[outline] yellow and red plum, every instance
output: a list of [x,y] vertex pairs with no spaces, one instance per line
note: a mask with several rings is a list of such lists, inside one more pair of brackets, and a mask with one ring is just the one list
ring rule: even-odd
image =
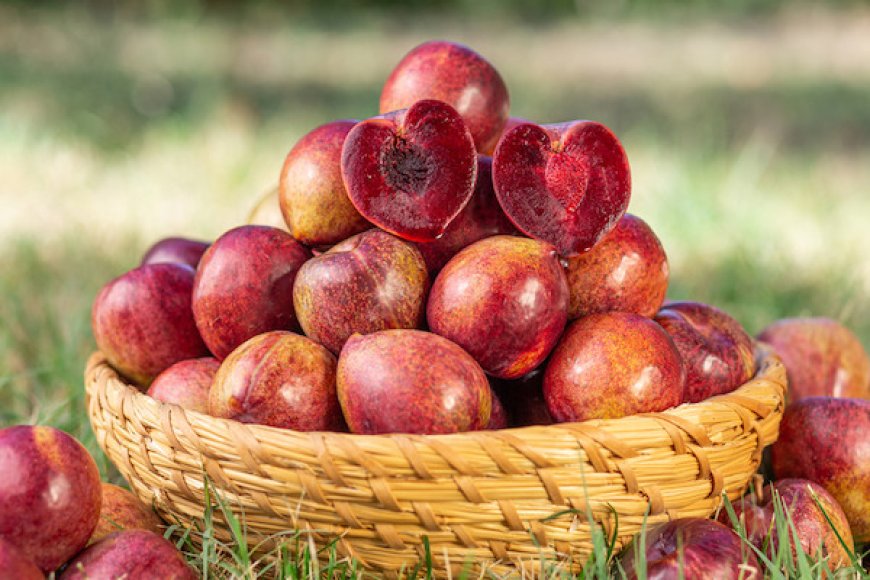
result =
[[588,314],[611,311],[631,312],[652,318],[664,301],[669,281],[669,267],[665,252],[657,236],[643,220],[631,214],[625,214],[617,223],[615,227],[589,251],[567,260],[566,272],[570,291],[569,319],[575,319]]
[[257,336],[243,343],[223,361],[212,385],[209,401],[209,412],[213,416],[301,431],[343,431],[343,424],[335,387],[336,359],[329,351],[309,338],[286,331],[272,331]]
[[32,562],[22,555],[17,547],[0,538],[0,577],[10,580],[44,580],[45,577],[41,570]]
[[169,237],[158,241],[147,250],[143,257],[140,265],[155,263],[176,263],[196,268],[202,256],[209,246],[208,242],[179,237]]
[[68,434],[50,427],[21,425],[0,429],[0,539],[17,547],[21,556],[32,562],[46,573],[53,571],[82,549],[86,544],[98,522],[101,505],[101,483],[97,465],[84,447]]
[[369,221],[382,229],[411,241],[431,241],[437,239],[468,203],[474,190],[477,170],[477,157],[471,135],[456,110],[441,101],[422,100],[400,110],[360,122],[348,133],[342,149],[341,172],[349,198],[360,214]]
[[302,264],[311,257],[310,251],[284,231],[273,227],[248,225],[232,229],[220,236],[204,255],[197,271],[193,292],[193,314],[203,339],[215,357],[221,360],[246,340],[264,332],[275,330],[293,330],[298,327],[293,305],[293,283]]
[[752,341],[739,322],[721,310],[706,304],[695,302],[671,302],[659,311],[655,319],[670,335],[681,355],[686,372],[686,385],[684,402],[699,402],[712,396],[731,392],[750,379],[755,374],[755,361]]
[[811,396],[826,396],[870,399],[870,358],[858,338],[847,328],[838,322],[828,318],[791,318],[777,321],[765,328],[758,336],[758,340],[770,344],[786,365],[789,385],[788,396],[790,403]]
[[281,172],[279,184],[280,207],[289,230],[295,239],[309,246],[317,246],[334,244],[372,227],[355,208],[348,197],[341,175],[341,152],[346,136],[358,121],[352,120],[338,120],[319,126],[301,138],[287,155]]
[[363,336],[355,333],[346,343],[339,358],[337,376],[338,397],[349,429],[354,433],[369,434],[397,433],[440,434],[484,429],[489,424],[491,413],[491,391],[485,374],[471,356],[449,340],[431,333],[415,330],[386,330]]
[[133,529],[141,529],[150,531],[158,534],[162,533],[161,521],[150,507],[145,505],[131,492],[118,486],[104,482],[101,487],[102,493],[102,501],[99,521],[87,544],[91,545],[100,541],[115,532]]
[[516,229],[503,212],[495,196],[492,184],[491,157],[478,156],[478,168],[476,184],[471,200],[458,216],[450,223],[444,233],[439,239],[429,242],[420,242],[417,246],[426,262],[430,274],[434,275],[458,252],[469,245],[481,239],[499,234],[512,235],[517,233]]
[[111,281],[100,290],[93,304],[91,317],[93,334],[98,347],[114,368],[127,378],[142,387],[147,386],[156,375],[178,361],[207,355],[208,351],[197,329],[191,309],[191,299],[195,273],[189,266],[169,263],[140,266]]
[[[772,556],[778,543],[773,490],[779,495],[782,507],[788,512],[794,531],[790,528],[787,533],[790,539],[795,532],[803,552],[818,560],[827,556],[831,570],[851,565],[850,556],[838,538],[842,538],[845,545],[852,549],[853,540],[847,519],[838,503],[822,486],[805,479],[781,479],[765,487],[760,498],[747,495],[733,504],[734,511],[748,538],[760,551],[768,547],[768,555]],[[719,521],[733,527],[733,522],[725,509],[719,513]],[[814,495],[824,511],[820,510],[814,499]]]
[[147,394],[153,398],[162,402],[174,404],[190,410],[202,413],[208,413],[208,404],[210,388],[220,364],[218,360],[212,357],[205,357],[196,359],[190,359],[176,363],[165,370],[157,376],[148,389]]
[[463,249],[446,264],[434,282],[427,305],[427,321],[432,331],[453,341],[470,353],[488,374],[501,378],[518,378],[540,365],[556,344],[567,322],[568,289],[564,271],[552,246],[535,240],[509,236],[494,236],[479,241]]
[[590,121],[572,121],[554,125],[521,124],[504,135],[499,142],[493,157],[493,181],[496,195],[504,211],[519,230],[532,237],[553,244],[563,257],[572,257],[590,250],[601,238],[613,229],[628,207],[631,190],[630,170],[627,157],[619,141],[606,126]]
[[116,532],[89,547],[74,558],[59,576],[59,580],[131,579],[195,580],[197,577],[173,544],[158,534],[145,530],[129,530]]
[[449,41],[429,41],[414,48],[402,59],[392,72],[384,85],[380,99],[380,112],[384,113],[409,107],[418,100],[435,99],[448,103],[457,110],[470,130],[476,149],[482,153],[491,154],[507,120],[510,106],[507,87],[497,70],[485,58],[466,46]]
[[364,334],[392,328],[417,328],[423,323],[426,293],[430,284],[425,262],[415,246],[383,231],[373,229],[343,241],[325,253],[310,260],[300,270],[293,289],[294,306],[301,326],[306,335],[336,354],[340,352],[346,340],[354,333]]
[[[728,580],[761,580],[763,573],[756,557],[750,548],[744,545],[738,535],[728,527],[716,521],[694,517],[676,519],[655,526],[646,532],[645,545],[646,578],[653,580],[696,580],[705,579]],[[625,550],[621,559],[621,564],[627,579],[634,580],[639,577],[636,563],[635,546],[631,543]]]
[[779,439],[772,447],[772,465],[776,479],[799,478],[810,480],[824,487],[837,501],[848,519],[854,539],[859,543],[870,541],[870,400],[824,397],[808,397],[786,407],[780,427]]
[[611,419],[646,412],[657,412],[679,405],[683,399],[685,375],[679,354],[672,340],[660,326],[651,320],[636,314],[612,312],[589,315],[574,322],[568,328],[548,361],[544,374],[543,392],[550,413],[556,422],[573,422],[594,419]]

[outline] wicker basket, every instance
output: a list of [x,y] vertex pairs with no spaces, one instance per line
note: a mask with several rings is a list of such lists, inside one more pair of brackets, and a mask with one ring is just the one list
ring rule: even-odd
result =
[[467,565],[497,573],[534,569],[543,560],[559,559],[579,568],[592,549],[589,516],[609,533],[618,517],[618,547],[630,539],[646,520],[650,524],[681,516],[709,516],[719,505],[723,491],[733,500],[745,491],[758,467],[763,449],[777,438],[786,388],[785,369],[775,356],[760,351],[758,376],[730,394],[663,412],[610,420],[436,436],[391,435],[369,436],[334,433],[303,433],[219,419],[155,401],[123,382],[99,352],[90,357],[86,372],[89,417],[100,445],[143,501],[153,503],[162,516],[191,524],[203,515],[205,474],[233,509],[244,513],[252,545],[278,532],[295,529],[309,530],[318,547],[334,541],[340,554],[355,558],[365,568],[391,578],[413,567],[426,555],[425,537],[437,576],[453,574]]

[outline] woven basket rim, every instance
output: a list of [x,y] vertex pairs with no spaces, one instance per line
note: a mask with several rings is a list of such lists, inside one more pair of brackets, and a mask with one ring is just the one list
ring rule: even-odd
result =
[[[504,433],[508,434],[527,433],[532,430],[566,429],[585,425],[599,428],[623,424],[628,420],[669,416],[679,419],[689,419],[703,406],[716,405],[737,398],[737,403],[745,407],[750,400],[758,403],[748,410],[765,415],[774,411],[776,406],[770,407],[763,402],[743,393],[750,384],[764,381],[779,388],[781,397],[784,401],[787,384],[769,378],[778,367],[783,367],[783,363],[775,352],[763,343],[757,342],[753,344],[757,370],[752,378],[731,392],[714,396],[697,403],[684,403],[660,412],[640,413],[612,419],[593,419],[580,422],[569,422],[513,427],[497,430],[482,430],[443,434],[417,434],[401,432],[378,434],[360,434],[336,431],[300,431],[254,423],[244,423],[245,427],[265,434],[270,433],[285,435],[294,434],[301,436],[321,434],[348,439],[355,443],[400,438],[422,438],[446,443],[470,437],[477,439],[493,433]],[[90,355],[86,364],[85,377],[87,382],[98,373],[108,373],[108,382],[131,390],[136,404],[151,405],[155,407],[182,408],[177,405],[156,400],[128,381],[113,368],[104,354],[99,349]],[[183,407],[183,412],[189,417],[222,425],[228,430],[241,422],[232,419],[220,418]]]

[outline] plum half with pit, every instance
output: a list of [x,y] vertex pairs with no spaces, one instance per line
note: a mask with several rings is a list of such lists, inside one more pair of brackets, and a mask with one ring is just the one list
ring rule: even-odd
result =
[[473,138],[476,149],[481,153],[490,154],[494,148],[507,120],[510,106],[508,91],[503,79],[491,63],[472,49],[459,43],[444,41],[428,41],[414,48],[401,60],[391,73],[382,90],[380,101],[380,112],[384,113],[409,107],[419,100],[436,99],[450,104],[462,116]]
[[518,378],[541,364],[559,339],[567,320],[568,288],[563,269],[552,245],[530,239],[508,236],[494,236],[479,241],[462,250],[447,263],[434,282],[427,305],[427,319],[432,331],[455,342],[473,356],[488,374],[501,378]]
[[425,261],[414,245],[382,231],[374,229],[348,239],[304,264],[298,273],[293,290],[294,306],[301,326],[306,335],[336,354],[340,352],[346,340],[354,333],[364,334],[391,328],[417,328],[422,324],[429,281]]
[[432,241],[442,235],[449,224],[466,206],[473,193],[477,170],[476,153],[472,137],[459,114],[450,105],[434,100],[420,100],[407,108],[360,122],[348,133],[342,149],[341,170],[346,189],[353,204],[362,216],[382,229],[411,241]]
[[286,232],[269,226],[246,225],[232,229],[220,236],[204,255],[197,271],[194,285],[192,307],[196,324],[206,344],[217,359],[222,360],[239,345],[256,335],[273,330],[293,330],[298,327],[294,310],[292,289],[298,270],[311,256],[311,252]]
[[563,257],[572,257],[589,250],[612,229],[628,208],[631,190],[630,170],[626,154],[616,136],[604,125],[591,121],[573,121],[554,125],[520,124],[503,135],[493,155],[493,183],[498,200],[508,217],[525,234],[554,245]]
[[473,358],[461,348],[444,338],[422,330],[384,330],[368,335],[353,335],[346,343],[339,358],[337,376],[338,397],[349,429],[354,433],[367,434],[399,433],[438,434],[477,430],[487,427],[491,413],[491,390],[485,374]]

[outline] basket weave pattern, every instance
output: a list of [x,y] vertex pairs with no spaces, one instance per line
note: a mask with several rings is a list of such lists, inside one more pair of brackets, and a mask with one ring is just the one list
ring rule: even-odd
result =
[[440,574],[453,573],[469,564],[499,573],[538,566],[543,560],[563,559],[580,566],[592,549],[589,515],[607,532],[618,519],[618,549],[638,531],[646,518],[648,525],[676,517],[710,515],[719,505],[723,491],[733,500],[745,491],[759,464],[763,449],[777,438],[786,385],[784,366],[774,355],[760,351],[758,375],[733,393],[663,412],[617,419],[436,436],[394,435],[366,436],[338,433],[302,433],[220,419],[157,402],[125,383],[97,352],[89,360],[85,375],[90,419],[100,445],[143,501],[153,504],[164,517],[189,523],[203,516],[205,473],[221,496],[246,519],[252,545],[273,534],[292,529],[310,530],[319,548],[334,540],[338,553],[355,558],[366,569],[392,577],[412,567],[424,557],[423,537],[428,537],[433,564]]

